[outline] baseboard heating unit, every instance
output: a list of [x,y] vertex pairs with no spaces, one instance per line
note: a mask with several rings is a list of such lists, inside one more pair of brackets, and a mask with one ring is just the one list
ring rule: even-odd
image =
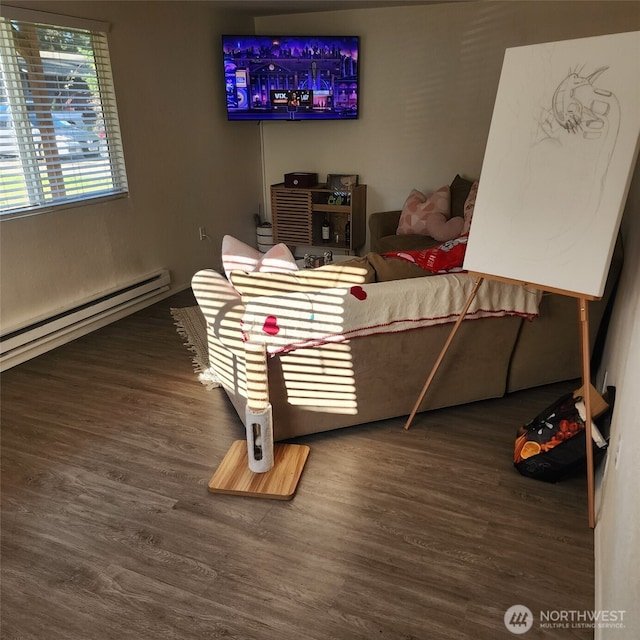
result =
[[0,371],[4,371],[25,361],[86,334],[152,304],[166,295],[170,288],[170,273],[166,270],[159,270],[113,289],[99,294],[45,318],[40,318],[25,326],[6,333],[0,337]]

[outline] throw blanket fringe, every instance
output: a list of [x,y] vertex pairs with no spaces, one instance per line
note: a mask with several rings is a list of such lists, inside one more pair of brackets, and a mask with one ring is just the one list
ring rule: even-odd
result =
[[192,359],[194,371],[198,376],[199,380],[208,390],[222,386],[213,369],[209,364],[208,349],[206,331],[206,322],[202,313],[198,307],[188,307],[186,308],[171,308],[170,310],[177,331],[183,340],[188,350],[193,354]]

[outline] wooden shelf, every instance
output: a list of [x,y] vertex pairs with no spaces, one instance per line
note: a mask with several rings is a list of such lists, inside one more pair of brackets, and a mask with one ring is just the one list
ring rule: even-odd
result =
[[322,205],[316,204],[312,206],[314,212],[321,212],[336,213],[351,214],[351,207],[342,205]]
[[[271,186],[271,205],[274,241],[294,246],[317,246],[354,252],[366,242],[366,185],[357,185],[348,192],[348,203],[333,204],[329,202],[336,192],[322,184],[308,188],[286,188],[282,182]],[[327,217],[331,227],[331,242],[322,242],[322,224]],[[347,244],[345,229],[348,222],[350,229],[350,238]],[[335,241],[337,233],[339,240]]]

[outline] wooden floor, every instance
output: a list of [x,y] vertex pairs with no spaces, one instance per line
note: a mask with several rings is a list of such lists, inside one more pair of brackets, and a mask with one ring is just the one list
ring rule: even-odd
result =
[[593,535],[587,524],[586,483],[581,477],[554,486],[521,477],[511,464],[515,429],[573,385],[562,384],[515,394],[506,398],[418,415],[410,431],[403,431],[404,418],[299,439],[312,448],[295,498],[289,502],[209,494],[206,485],[233,441],[245,435],[240,422],[221,390],[206,390],[193,373],[190,357],[172,323],[168,307],[194,304],[188,291],[2,374],[2,639],[7,640],[206,639],[271,640],[489,640],[514,637],[503,624],[504,612],[514,604],[528,605],[537,620],[526,638],[591,638],[587,629],[547,629],[539,627],[539,611],[593,609]]

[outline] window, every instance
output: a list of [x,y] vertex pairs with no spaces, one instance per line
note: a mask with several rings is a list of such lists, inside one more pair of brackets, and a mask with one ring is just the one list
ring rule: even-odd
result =
[[0,20],[0,218],[39,212],[55,206],[128,192],[127,183],[108,53],[106,29],[82,28],[75,26],[55,26],[49,19],[59,21],[61,17],[14,9],[19,14],[28,14],[29,18],[45,16],[47,21],[14,19],[5,10]]

